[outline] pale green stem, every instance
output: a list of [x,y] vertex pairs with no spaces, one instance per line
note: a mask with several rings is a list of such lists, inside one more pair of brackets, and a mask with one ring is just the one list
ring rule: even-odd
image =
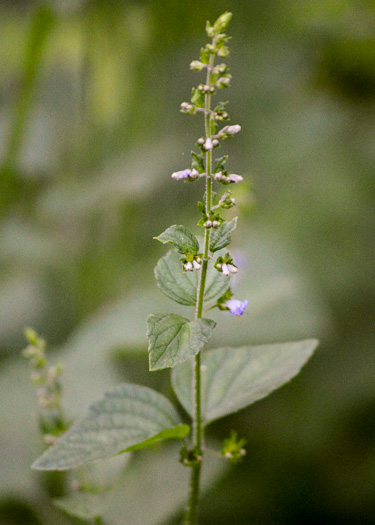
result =
[[[193,432],[193,442],[195,454],[200,460],[193,462],[190,489],[189,502],[185,520],[185,525],[196,525],[198,516],[198,512],[201,468],[203,456],[204,429],[202,425],[201,400],[201,352],[195,358],[193,385],[194,397]],[[210,232],[210,228],[206,228],[204,236],[204,251],[200,279],[197,294],[196,311],[195,318],[200,319],[202,315],[208,264]],[[210,214],[212,203],[212,150],[206,151],[206,198],[205,202],[206,210],[206,215]],[[211,114],[210,110],[211,100],[211,94],[205,94],[205,134],[207,140],[211,135]],[[206,85],[210,85],[210,78],[215,56],[211,54],[207,70]]]

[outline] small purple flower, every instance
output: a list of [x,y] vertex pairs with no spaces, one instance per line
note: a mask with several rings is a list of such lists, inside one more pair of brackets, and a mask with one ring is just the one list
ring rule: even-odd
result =
[[243,177],[241,175],[235,174],[230,174],[228,177],[229,182],[235,183],[239,183],[243,181]]
[[191,174],[191,170],[190,169],[186,169],[176,172],[174,172],[171,176],[173,179],[178,180],[182,180],[187,179],[189,178]]
[[229,309],[232,316],[236,315],[238,316],[243,315],[247,306],[248,306],[249,302],[250,301],[246,300],[242,302],[238,300],[232,299],[231,299],[225,302],[224,305],[225,306]]

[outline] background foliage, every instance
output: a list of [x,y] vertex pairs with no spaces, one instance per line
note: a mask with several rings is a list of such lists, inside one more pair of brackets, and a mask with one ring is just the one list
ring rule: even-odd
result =
[[[375,392],[374,329],[375,281],[373,277],[375,205],[374,168],[375,111],[375,10],[371,2],[346,0],[284,1],[135,1],[53,0],[47,1],[3,0],[0,5],[0,169],[0,381],[1,403],[0,436],[0,524],[47,525],[76,523],[52,507],[47,494],[62,495],[60,479],[33,472],[28,468],[43,448],[33,413],[35,406],[27,364],[20,357],[23,327],[30,324],[47,336],[53,359],[64,361],[64,406],[72,420],[109,387],[124,380],[159,388],[170,397],[169,372],[147,373],[145,320],[150,311],[163,311],[167,302],[153,282],[153,268],[164,249],[152,239],[170,224],[190,221],[192,230],[197,219],[193,204],[201,188],[172,182],[170,173],[188,166],[189,149],[201,132],[201,122],[179,113],[179,102],[188,99],[196,75],[187,68],[204,42],[203,25],[226,10],[233,11],[230,67],[235,81],[228,95],[233,123],[241,123],[244,132],[228,146],[233,170],[246,176],[254,185],[256,203],[248,185],[238,199],[242,225],[234,235],[242,280],[234,284],[250,302],[247,315],[237,319],[224,314],[213,314],[220,323],[209,346],[268,343],[308,337],[319,337],[322,346],[308,367],[289,385],[253,407],[212,425],[210,432],[224,439],[234,426],[248,439],[248,454],[243,463],[224,472],[214,461],[207,475],[211,486],[202,503],[202,524],[299,523],[372,523],[375,519]],[[185,498],[186,471],[176,462],[177,450],[167,447],[161,453],[132,454],[111,502],[112,524],[173,524]],[[99,479],[121,466],[107,463]]]

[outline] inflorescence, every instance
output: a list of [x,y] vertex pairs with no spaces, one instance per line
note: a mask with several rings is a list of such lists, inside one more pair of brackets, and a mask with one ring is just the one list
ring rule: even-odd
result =
[[[214,66],[215,57],[228,57],[229,49],[227,45],[229,38],[224,32],[231,18],[231,13],[224,13],[212,26],[207,22],[206,31],[212,42],[207,44],[201,51],[199,60],[193,60],[190,65],[190,69],[198,72],[206,71],[206,82],[199,84],[197,88],[192,88],[191,101],[181,103],[181,112],[188,114],[202,113],[205,118],[205,136],[195,141],[200,153],[192,151],[192,166],[175,172],[171,176],[175,181],[194,182],[201,178],[208,178],[217,183],[226,185],[240,183],[244,180],[241,175],[230,172],[226,169],[227,155],[217,158],[214,162],[210,162],[207,170],[207,153],[221,147],[221,142],[232,137],[241,131],[241,125],[226,125],[219,130],[219,123],[231,119],[226,108],[227,102],[219,102],[212,110],[207,100],[218,91],[230,87],[232,77],[228,67],[224,62]],[[209,205],[201,203],[197,204],[202,217],[198,224],[207,229],[217,229],[228,223],[220,214],[221,209],[229,209],[237,204],[230,191],[226,191],[220,198],[216,205],[212,197]],[[230,254],[226,253],[214,259],[214,268],[227,277],[235,274],[239,271]],[[227,301],[219,300],[217,305],[220,309],[229,310],[232,315],[242,315],[248,304],[247,300],[243,302],[232,299],[232,292],[226,295]],[[202,262],[202,253],[194,254],[188,253],[181,259],[184,271],[200,270]]]

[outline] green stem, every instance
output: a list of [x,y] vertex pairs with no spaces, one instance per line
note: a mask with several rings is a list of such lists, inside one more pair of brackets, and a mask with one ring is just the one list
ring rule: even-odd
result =
[[[185,520],[185,525],[196,525],[198,517],[201,469],[203,458],[204,429],[202,425],[201,400],[201,352],[195,358],[193,385],[194,395],[193,436],[193,442],[196,461],[192,464],[192,470],[190,486],[189,502]],[[195,319],[201,319],[203,310],[205,287],[207,274],[209,250],[210,228],[206,228],[204,236],[204,251],[200,279],[197,294],[196,310]],[[212,150],[206,150],[206,174],[205,197],[206,213],[209,217],[212,205]],[[210,109],[211,101],[211,96],[209,93],[205,95],[205,134],[207,140],[211,135],[211,113]],[[215,56],[211,54],[207,70],[206,85],[210,85],[211,73]]]

